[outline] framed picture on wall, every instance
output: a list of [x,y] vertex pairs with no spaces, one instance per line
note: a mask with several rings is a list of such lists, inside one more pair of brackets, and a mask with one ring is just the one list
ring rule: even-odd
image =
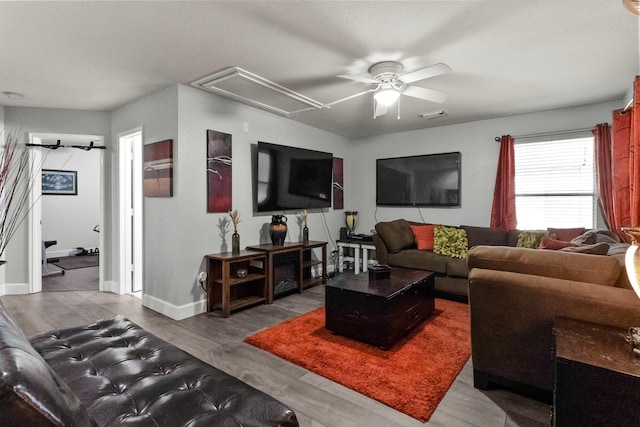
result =
[[144,197],[173,197],[173,139],[166,140],[144,145]]
[[42,169],[42,195],[77,195],[77,171],[54,170]]

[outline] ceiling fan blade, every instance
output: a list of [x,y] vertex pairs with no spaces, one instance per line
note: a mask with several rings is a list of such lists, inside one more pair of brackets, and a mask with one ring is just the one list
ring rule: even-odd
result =
[[388,110],[388,106],[383,104],[379,102],[376,102],[374,114],[374,118],[377,117],[381,116],[386,114]]
[[448,94],[440,91],[414,86],[409,86],[403,90],[402,94],[421,99],[437,103],[441,103],[445,102],[448,98]]
[[372,84],[376,84],[380,83],[378,81],[371,78],[365,76],[355,75],[339,75],[336,77],[353,80],[359,82]]
[[365,91],[339,99],[323,105],[321,108],[329,108],[333,105],[352,99],[372,92],[376,89],[370,89]]
[[398,79],[402,82],[406,84],[436,76],[450,72],[451,68],[447,65],[443,63],[439,63],[434,65],[424,68],[399,76]]

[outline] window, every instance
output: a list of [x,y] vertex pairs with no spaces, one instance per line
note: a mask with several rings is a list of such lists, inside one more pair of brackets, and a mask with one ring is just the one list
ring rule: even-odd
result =
[[593,136],[549,141],[516,142],[514,149],[515,158],[516,210],[519,229],[545,229],[549,227],[565,228],[576,227],[594,228],[596,205],[594,157],[594,147]]

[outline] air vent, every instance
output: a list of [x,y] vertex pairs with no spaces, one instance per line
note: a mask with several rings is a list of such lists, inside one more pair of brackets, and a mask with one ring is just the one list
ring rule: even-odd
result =
[[285,116],[289,116],[294,113],[311,109],[320,109],[323,104],[272,82],[238,67],[231,67],[222,70],[193,82],[192,86],[233,99],[237,101]]

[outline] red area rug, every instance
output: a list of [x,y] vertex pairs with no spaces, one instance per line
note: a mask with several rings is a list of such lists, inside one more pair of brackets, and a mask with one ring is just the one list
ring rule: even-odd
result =
[[324,308],[317,309],[246,338],[246,342],[374,399],[423,422],[428,420],[470,356],[469,313],[468,305],[436,298],[435,310],[432,315],[412,331],[410,335],[395,345],[388,351],[333,334],[324,328],[325,316]]

